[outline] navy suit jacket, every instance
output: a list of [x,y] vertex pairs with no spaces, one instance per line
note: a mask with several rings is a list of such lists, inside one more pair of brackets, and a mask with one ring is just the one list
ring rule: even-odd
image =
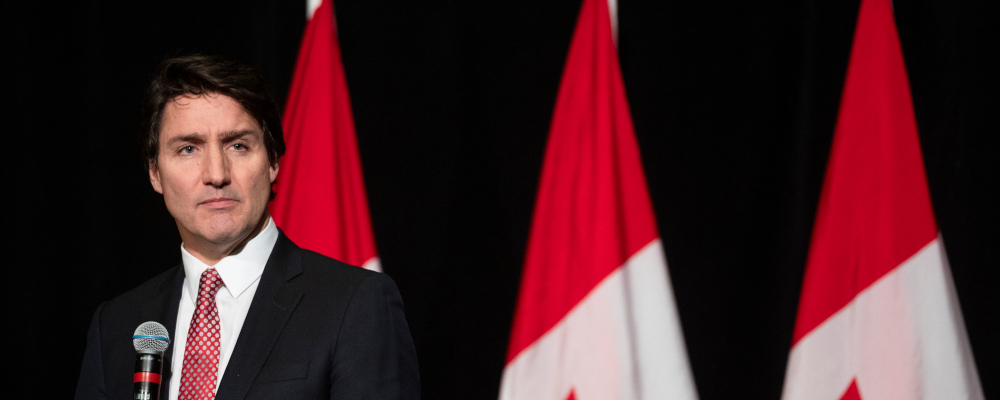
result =
[[[415,349],[405,320],[402,300],[394,283],[388,276],[345,264],[297,246],[282,233],[278,239],[266,264],[239,337],[217,391],[216,399],[419,399],[419,378]],[[177,266],[98,307],[89,330],[87,346],[76,392],[76,399],[132,399],[135,356],[131,338],[136,327],[144,321],[158,321],[166,327],[172,338],[176,337],[175,326],[184,277],[183,266]],[[166,399],[173,351],[184,351],[171,345],[165,352],[161,399]],[[180,374],[180,365],[173,370]]]

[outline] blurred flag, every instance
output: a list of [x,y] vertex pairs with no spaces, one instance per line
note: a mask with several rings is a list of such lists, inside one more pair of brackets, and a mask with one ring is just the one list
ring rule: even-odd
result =
[[890,0],[862,0],[835,132],[810,247],[782,399],[983,399],[943,245],[933,215],[904,63]]
[[545,156],[499,399],[594,400],[621,399],[696,399],[695,392],[664,257],[647,188],[621,76],[607,0],[584,0],[560,85]]
[[349,97],[336,33],[332,6],[328,0],[318,3],[314,1],[308,2],[309,15],[283,119],[287,151],[281,162],[275,189],[277,196],[271,203],[270,211],[277,225],[298,245],[344,262],[377,271],[381,270],[376,251],[369,214]]

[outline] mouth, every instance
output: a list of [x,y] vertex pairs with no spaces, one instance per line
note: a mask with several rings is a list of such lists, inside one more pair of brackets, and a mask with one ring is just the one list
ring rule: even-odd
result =
[[222,197],[217,197],[215,198],[211,198],[203,201],[198,205],[206,206],[210,208],[225,208],[233,205],[237,202],[235,199]]

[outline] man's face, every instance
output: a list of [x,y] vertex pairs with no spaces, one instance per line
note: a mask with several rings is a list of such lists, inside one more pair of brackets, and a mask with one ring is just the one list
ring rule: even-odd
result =
[[199,240],[221,245],[237,243],[248,237],[266,215],[271,188],[278,171],[278,165],[270,166],[260,126],[236,101],[226,95],[208,94],[199,96],[180,96],[166,104],[162,118],[157,164],[149,169],[149,174],[153,188],[163,195],[168,210],[175,219],[184,241]]

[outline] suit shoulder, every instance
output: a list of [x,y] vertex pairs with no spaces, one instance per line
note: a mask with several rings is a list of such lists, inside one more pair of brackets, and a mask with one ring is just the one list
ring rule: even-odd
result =
[[109,300],[104,307],[106,312],[127,311],[125,310],[137,309],[152,296],[172,289],[174,281],[179,279],[183,279],[183,272],[181,266],[178,265],[167,270],[142,283],[136,287]]
[[359,296],[364,297],[369,296],[401,302],[399,290],[393,279],[385,274],[350,265],[317,253],[303,249],[302,261],[304,272],[305,287],[307,291],[321,292],[340,298],[344,301],[357,301]]
[[305,272],[313,278],[320,279],[333,279],[345,283],[357,284],[372,276],[383,275],[360,267],[350,265],[318,253],[304,249],[300,249],[303,253],[302,259]]

